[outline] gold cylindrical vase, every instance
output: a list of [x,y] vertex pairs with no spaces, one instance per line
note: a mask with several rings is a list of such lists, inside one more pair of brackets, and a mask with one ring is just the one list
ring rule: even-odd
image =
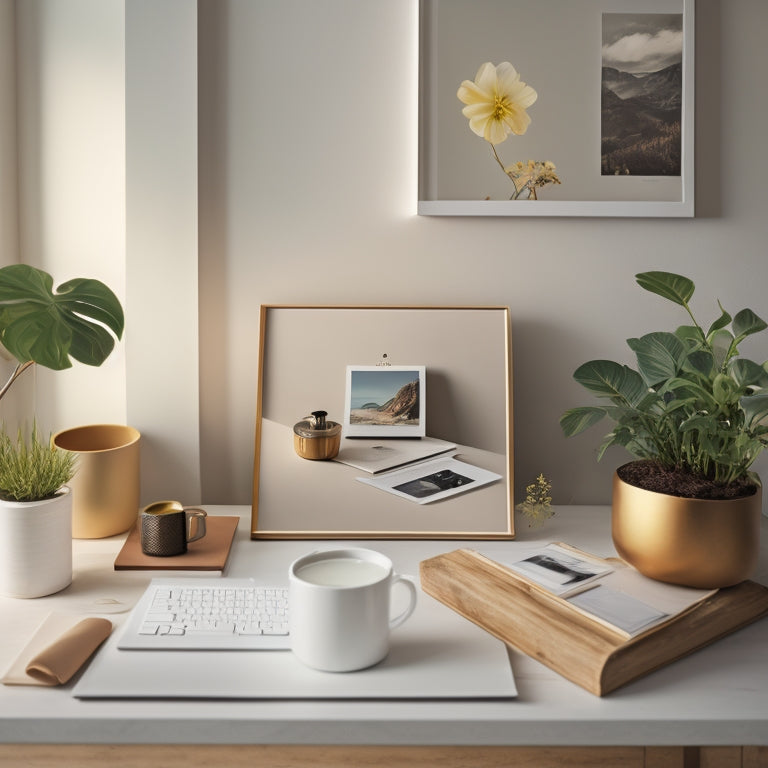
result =
[[140,492],[140,462],[139,451],[140,433],[131,426],[107,424],[95,424],[64,430],[54,435],[53,442],[57,447],[77,454],[76,473],[69,485],[72,489],[72,534],[75,539],[103,538],[125,532],[135,524],[138,515]]
[[648,577],[673,584],[706,589],[732,586],[748,578],[754,570],[758,561],[761,507],[761,485],[752,496],[726,500],[707,500],[679,497],[638,488],[623,481],[617,474],[613,476],[612,534],[615,547],[622,558]]

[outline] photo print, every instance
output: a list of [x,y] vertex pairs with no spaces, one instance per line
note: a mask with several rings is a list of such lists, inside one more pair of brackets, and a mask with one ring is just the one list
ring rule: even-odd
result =
[[602,18],[601,149],[601,175],[606,176],[681,176],[681,143],[683,80],[683,14],[603,13]]
[[564,597],[581,591],[598,579],[612,572],[612,568],[581,556],[574,551],[553,543],[539,550],[530,553],[524,558],[508,565],[510,568],[555,594]]
[[441,457],[410,465],[404,468],[377,475],[355,478],[359,481],[394,495],[419,504],[432,503],[494,483],[502,479],[500,475],[452,457]]
[[448,469],[432,473],[398,485],[393,486],[394,490],[419,499],[428,497],[446,490],[461,488],[475,481],[471,478]]
[[346,376],[346,392],[344,418],[344,433],[346,437],[424,437],[426,433],[426,418],[425,366],[362,366],[348,365]]

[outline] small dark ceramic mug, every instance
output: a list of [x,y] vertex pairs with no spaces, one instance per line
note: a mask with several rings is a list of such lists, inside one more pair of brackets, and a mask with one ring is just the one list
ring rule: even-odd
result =
[[[175,556],[186,552],[188,543],[199,540],[206,535],[206,512],[201,509],[185,507],[178,501],[157,501],[142,509],[140,517],[141,546],[143,554],[153,556]],[[196,522],[195,534],[192,534],[193,522]]]

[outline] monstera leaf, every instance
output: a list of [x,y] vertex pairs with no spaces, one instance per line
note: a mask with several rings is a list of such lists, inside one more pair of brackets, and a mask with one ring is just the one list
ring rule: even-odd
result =
[[20,363],[33,362],[54,370],[61,370],[72,366],[71,358],[88,365],[100,366],[111,352],[117,339],[121,338],[124,327],[124,316],[120,302],[109,288],[98,280],[77,278],[60,285],[54,293],[52,276],[43,271],[21,263],[0,269],[0,342]]

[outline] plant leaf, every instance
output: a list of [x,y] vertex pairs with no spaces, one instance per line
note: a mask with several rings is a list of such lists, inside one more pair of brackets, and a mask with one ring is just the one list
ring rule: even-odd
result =
[[696,326],[684,325],[677,328],[674,335],[691,349],[697,349],[706,343],[706,340],[701,329]]
[[121,338],[124,327],[124,315],[120,302],[112,291],[100,281],[92,279],[78,278],[59,285],[55,299],[57,306],[69,312],[76,313],[84,317],[105,325],[111,330],[117,339]]
[[714,370],[714,358],[711,352],[702,349],[689,353],[686,359],[687,366],[694,371],[702,374],[706,377],[710,376]]
[[730,361],[729,366],[729,372],[740,388],[754,387],[761,388],[768,388],[768,375],[763,367],[753,361],[746,358],[735,358]]
[[653,271],[640,273],[635,276],[638,284],[644,289],[663,297],[681,306],[686,306],[694,292],[695,286],[691,280],[683,276],[672,273],[660,271]]
[[649,386],[654,386],[659,383],[676,376],[682,367],[686,351],[682,343],[674,334],[666,332],[654,332],[637,339],[627,340],[630,346],[636,354],[639,372]]
[[675,378],[666,383],[666,387],[667,391],[674,392],[675,397],[689,404],[693,407],[704,410],[714,409],[716,405],[714,398],[708,389],[689,379],[679,378]]
[[723,309],[722,305],[718,301],[718,305],[721,310],[721,316],[717,320],[713,322],[706,335],[708,339],[716,331],[726,327],[730,323],[732,319],[729,313]]
[[749,335],[754,334],[766,329],[768,325],[750,309],[744,309],[737,313],[733,320],[732,328],[734,335],[739,341]]
[[737,392],[737,388],[736,384],[732,378],[719,372],[715,377],[712,384],[712,393],[718,405],[725,405],[734,402]]
[[740,404],[745,414],[746,422],[750,426],[758,424],[768,418],[768,395],[754,395],[745,397],[740,400]]
[[647,388],[640,374],[627,366],[605,360],[594,360],[586,363],[579,367],[573,374],[574,379],[591,392],[599,396],[617,398],[633,405],[640,401],[646,393]]
[[16,312],[17,316],[0,329],[0,339],[5,347],[21,362],[32,360],[55,370],[59,370],[71,367],[68,355],[72,337],[71,329],[67,325],[51,322],[51,316],[47,310],[34,308],[22,314]]
[[710,341],[711,348],[714,356],[715,368],[720,369],[728,362],[729,356],[735,353],[734,337],[730,331],[726,329],[720,329],[712,334]]
[[597,407],[577,407],[564,412],[560,419],[560,425],[565,436],[570,437],[580,433],[602,420],[606,414],[604,409]]
[[88,365],[100,365],[112,351],[115,338],[121,338],[124,327],[124,315],[119,300],[109,288],[98,280],[77,278],[64,283],[54,293],[51,275],[23,263],[0,268],[0,342],[20,362],[32,361],[55,370],[71,367],[70,355],[75,359]]

